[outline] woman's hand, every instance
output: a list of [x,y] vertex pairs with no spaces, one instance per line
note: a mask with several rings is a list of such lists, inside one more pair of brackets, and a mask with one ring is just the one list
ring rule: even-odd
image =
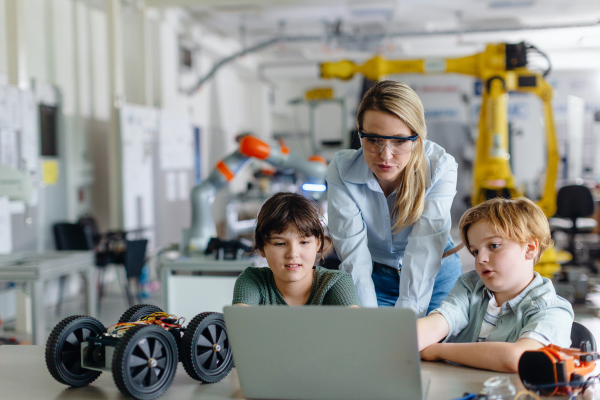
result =
[[444,360],[439,355],[438,351],[440,346],[443,344],[435,343],[427,347],[420,352],[421,358],[422,360],[429,361],[435,361]]

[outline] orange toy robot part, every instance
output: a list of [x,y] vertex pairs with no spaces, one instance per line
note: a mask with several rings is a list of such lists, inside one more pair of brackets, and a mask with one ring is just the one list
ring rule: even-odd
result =
[[586,383],[583,377],[594,370],[596,361],[600,358],[600,353],[586,351],[591,347],[588,342],[582,345],[582,349],[562,348],[552,344],[538,350],[524,352],[519,361],[518,370],[519,376],[526,389],[538,391],[545,396],[551,396],[556,394],[565,395],[572,395],[577,393],[585,387]]

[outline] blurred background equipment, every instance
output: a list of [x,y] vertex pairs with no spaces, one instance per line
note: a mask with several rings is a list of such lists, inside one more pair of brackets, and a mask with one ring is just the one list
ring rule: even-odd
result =
[[[135,283],[137,298],[141,292],[140,287],[140,279],[146,258],[147,239],[127,239],[128,235],[131,237],[139,234],[139,232],[132,232],[118,231],[102,234],[98,232],[95,220],[91,215],[85,215],[76,223],[61,222],[54,225],[53,230],[57,251],[84,250],[94,251],[95,264],[98,269],[98,308],[101,309],[101,302],[105,292],[105,270],[110,265],[123,265],[123,270],[117,268],[117,277],[130,307],[136,302],[130,290],[130,283]],[[67,276],[62,276],[60,280],[56,313],[60,316]]]
[[6,196],[11,200],[28,202],[31,200],[33,188],[32,187],[32,182],[30,174],[26,171],[22,171],[16,170],[5,165],[0,165],[0,197]]
[[[216,237],[216,229],[212,216],[212,206],[216,192],[222,188],[236,176],[253,158],[264,161],[280,169],[290,169],[303,174],[305,183],[316,185],[325,185],[326,162],[320,157],[312,157],[306,160],[299,156],[282,143],[268,143],[250,135],[241,138],[238,150],[229,155],[217,163],[215,168],[206,180],[192,189],[192,224],[189,230],[189,238],[184,241],[184,250],[193,253],[203,253],[206,248],[211,237]],[[324,190],[320,191],[309,190],[313,188],[308,186],[306,192],[312,197],[318,199],[324,194]]]

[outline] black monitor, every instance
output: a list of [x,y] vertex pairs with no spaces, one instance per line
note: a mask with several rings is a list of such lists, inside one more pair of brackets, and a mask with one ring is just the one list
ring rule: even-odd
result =
[[41,156],[58,156],[58,114],[57,116],[58,110],[56,106],[50,106],[42,104],[40,106],[40,124],[41,146]]

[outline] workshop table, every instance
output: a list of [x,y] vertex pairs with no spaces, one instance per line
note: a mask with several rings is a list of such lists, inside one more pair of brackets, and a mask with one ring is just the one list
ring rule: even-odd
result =
[[[164,310],[189,320],[199,312],[208,311],[222,312],[223,306],[230,305],[233,297],[233,288],[238,275],[246,268],[254,264],[254,258],[246,258],[238,260],[219,260],[209,255],[182,256],[176,259],[169,259],[163,254],[159,260],[159,266],[162,289]],[[173,275],[176,271],[184,274]]]
[[[99,399],[107,400],[114,399],[123,400],[127,398],[118,391],[110,372],[105,372],[89,386],[82,388],[70,389],[54,380],[47,369],[44,357],[44,346],[0,346],[0,387],[2,400],[20,400]],[[464,392],[478,393],[482,389],[484,381],[490,377],[504,374],[480,370],[438,362],[422,362],[422,371],[430,371],[430,382],[426,400],[447,400],[463,396]],[[170,387],[160,399],[165,400],[173,399],[181,400],[192,399],[215,400],[243,399],[239,384],[236,367],[223,381],[212,384],[201,384],[188,376],[180,364],[173,382]],[[511,374],[509,378],[518,391],[524,389],[516,374]]]
[[56,252],[8,254],[0,256],[0,281],[24,282],[29,284],[31,293],[32,315],[32,344],[44,344],[47,338],[45,331],[46,327],[45,323],[44,282],[78,272],[84,275],[86,283],[87,315],[96,316],[96,288],[94,278],[94,255],[92,251],[58,251]]

